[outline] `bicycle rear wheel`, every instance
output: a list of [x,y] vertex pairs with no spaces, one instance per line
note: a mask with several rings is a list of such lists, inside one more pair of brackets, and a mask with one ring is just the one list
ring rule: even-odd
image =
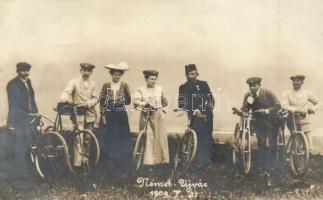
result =
[[234,142],[232,150],[232,161],[234,165],[237,165],[241,159],[239,154],[240,150],[239,148],[241,140],[240,133],[240,127],[239,123],[237,123],[235,128],[234,135]]
[[39,137],[36,145],[32,145],[30,152],[30,155],[35,167],[38,174],[42,179],[52,179],[57,177],[64,172],[66,168],[71,169],[71,167],[68,161],[68,148],[66,143],[63,137],[57,132],[50,131],[44,133],[44,135]]
[[285,143],[284,130],[281,129],[283,128],[280,128],[278,133],[277,140],[276,158],[277,161],[283,161],[285,157]]
[[300,176],[304,175],[308,167],[309,163],[309,147],[307,139],[304,133],[299,131],[297,132],[296,132],[291,135],[292,139],[291,141],[290,158],[290,165],[292,173],[295,176]]
[[188,169],[195,157],[197,148],[197,136],[195,131],[191,129],[190,129],[186,131],[183,137],[181,142],[180,142],[174,157],[174,167],[173,165],[174,171],[178,170],[182,171],[186,171]]
[[72,168],[72,170],[71,170],[74,175],[78,175],[85,176],[92,172],[96,166],[98,162],[100,154],[100,150],[97,138],[96,137],[93,132],[90,131],[85,129],[86,130],[80,130],[76,132],[74,132],[68,144],[68,146],[70,150],[70,158],[69,160],[71,164]]
[[145,148],[146,144],[146,133],[147,132],[143,131],[139,133],[137,138],[133,155],[133,162],[135,170],[138,170],[141,166],[143,161]]
[[246,175],[247,174],[250,172],[251,166],[251,138],[250,133],[249,131],[245,131],[242,133],[241,150],[243,165],[243,171]]

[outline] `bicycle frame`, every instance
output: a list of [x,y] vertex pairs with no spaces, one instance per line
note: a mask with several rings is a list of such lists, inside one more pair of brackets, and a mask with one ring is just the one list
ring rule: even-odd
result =
[[239,122],[241,130],[247,130],[251,131],[251,124],[252,114],[257,112],[258,111],[250,112],[246,113],[237,109],[233,108],[234,114],[238,115],[240,117],[240,121]]
[[[60,112],[56,109],[53,110],[57,111],[57,115],[54,122],[54,127],[52,128],[56,131],[60,131],[63,130],[63,126],[62,117],[63,114],[59,113]],[[73,122],[73,127],[74,131],[79,130],[79,126],[77,122],[77,116],[78,114],[77,109],[78,107],[74,105],[70,105],[73,107],[73,112],[69,114],[65,114],[68,115],[71,117],[72,124]]]
[[[198,110],[194,110],[192,116],[189,116],[188,119],[187,123],[187,127],[188,131],[190,129],[194,129],[194,124],[197,117],[197,114]],[[178,109],[174,109],[174,112],[177,112],[182,111],[187,113],[189,112],[188,110]],[[201,118],[206,119],[206,115],[201,115]],[[178,117],[183,115],[186,113],[182,114],[181,114],[176,117]]]
[[[54,123],[51,119],[47,118],[47,117],[40,114],[39,116],[33,116],[33,118],[30,122],[30,123],[32,127],[32,132],[34,133],[36,131],[41,134],[43,134],[43,130],[44,132],[43,128],[44,124],[42,120],[42,118],[44,118],[49,121],[49,122]],[[35,124],[38,119],[39,121],[38,123],[34,125],[34,122]]]
[[[291,118],[293,126],[293,131],[291,131],[291,135],[289,138],[285,148],[285,151],[287,154],[291,152],[288,151],[289,146],[290,148],[292,138],[291,136],[295,134],[299,132],[304,132],[301,130],[301,126],[297,126],[297,122],[296,122],[297,120],[295,118],[295,112],[293,112],[289,115],[291,115]],[[285,121],[287,120],[287,116],[285,119]],[[284,134],[283,132],[283,136],[284,138]],[[288,122],[284,122],[286,123]]]

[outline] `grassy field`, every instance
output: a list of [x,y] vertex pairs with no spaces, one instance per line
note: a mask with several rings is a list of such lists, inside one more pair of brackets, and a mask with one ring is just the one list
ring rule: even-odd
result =
[[[176,199],[282,199],[323,199],[323,157],[317,154],[311,157],[311,166],[306,175],[300,178],[293,178],[290,174],[289,169],[287,164],[275,169],[271,174],[271,178],[268,182],[268,177],[259,172],[256,166],[253,166],[251,174],[247,175],[241,175],[231,164],[231,146],[225,142],[229,143],[230,137],[222,136],[217,138],[225,144],[215,144],[215,152],[214,163],[208,167],[202,167],[196,166],[183,176],[171,177],[168,168],[161,168],[147,169],[134,174],[118,173],[118,168],[113,163],[107,164],[100,163],[94,173],[87,177],[83,178],[76,178],[66,174],[57,180],[49,181],[42,181],[32,175],[27,178],[16,177],[12,178],[7,171],[9,167],[2,159],[0,176],[1,180],[0,189],[0,199],[85,199],[167,199],[176,197],[176,192],[180,193]],[[138,181],[141,177],[146,178],[152,182],[157,183],[165,183],[169,180],[173,185],[169,187],[145,186],[141,187]],[[181,179],[192,184],[198,183],[207,184],[207,187],[197,187],[191,186],[181,187],[179,183]]]

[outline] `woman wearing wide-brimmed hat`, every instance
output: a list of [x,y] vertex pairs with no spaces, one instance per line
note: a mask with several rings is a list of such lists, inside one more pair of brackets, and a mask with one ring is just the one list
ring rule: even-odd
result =
[[125,170],[130,166],[131,160],[132,143],[128,119],[128,115],[125,107],[131,103],[131,96],[129,87],[127,83],[120,80],[125,71],[129,70],[128,64],[123,62],[117,65],[111,64],[105,66],[105,68],[109,70],[112,80],[103,84],[100,94],[99,105],[100,103],[100,112],[101,116],[100,125],[103,131],[101,131],[101,147],[104,158],[108,160],[116,169],[121,170]]
[[[133,102],[136,107],[140,107],[142,111],[140,117],[139,124],[139,128],[141,132],[145,127],[145,122],[148,120],[147,133],[146,131],[147,136],[143,162],[144,165],[149,165],[164,164],[169,163],[169,157],[168,140],[165,123],[163,108],[167,106],[167,100],[161,86],[155,85],[158,77],[158,72],[154,70],[146,70],[143,71],[146,82],[146,85],[139,88],[135,91],[133,98]],[[148,108],[155,111],[151,112],[148,119],[146,113],[143,111]]]

